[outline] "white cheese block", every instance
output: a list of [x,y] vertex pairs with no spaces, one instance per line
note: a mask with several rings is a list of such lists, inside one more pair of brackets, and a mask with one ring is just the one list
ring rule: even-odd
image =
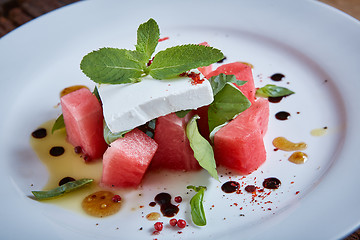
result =
[[210,104],[213,100],[213,95],[211,86],[208,80],[206,80],[200,84],[193,85],[190,78],[182,77],[166,80],[158,80],[154,79],[150,76],[145,76],[141,82],[129,84],[118,84],[114,85],[106,84],[98,84],[98,90],[103,106],[104,119],[110,130],[115,133],[132,129],[158,117],[182,110],[195,109]]

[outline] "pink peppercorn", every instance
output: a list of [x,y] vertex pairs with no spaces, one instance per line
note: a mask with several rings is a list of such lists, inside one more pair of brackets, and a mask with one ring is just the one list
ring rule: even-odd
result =
[[181,203],[182,201],[182,197],[180,196],[176,196],[174,199],[175,202],[177,203]]
[[175,218],[171,218],[173,219],[170,219],[169,224],[172,226],[176,226],[177,224],[177,220]]
[[154,225],[155,230],[160,231],[162,231],[163,227],[163,223],[161,222],[156,222]]
[[178,219],[180,220],[177,220],[177,226],[180,228],[185,228],[186,226],[186,221],[182,219]]
[[121,197],[118,195],[114,195],[112,199],[113,202],[120,202],[121,201]]

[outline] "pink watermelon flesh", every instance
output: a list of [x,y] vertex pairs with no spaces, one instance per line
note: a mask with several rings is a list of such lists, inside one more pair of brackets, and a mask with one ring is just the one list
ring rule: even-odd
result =
[[84,155],[88,156],[87,160],[91,160],[101,158],[107,147],[107,145],[103,137],[103,121],[102,108],[97,98],[85,87],[61,97],[61,104],[68,140],[73,146],[80,146]]
[[233,170],[240,174],[249,174],[258,168],[266,159],[266,153],[263,141],[263,137],[267,129],[269,114],[269,104],[267,99],[261,98],[255,101],[251,107],[243,112],[237,117],[217,132],[214,137],[214,150],[215,158],[218,164],[224,166]]
[[154,140],[138,129],[134,129],[123,137],[118,139],[110,144],[110,146],[103,155],[103,170],[102,174],[101,185],[111,187],[135,187],[139,185],[155,153],[159,145]]
[[242,63],[238,62],[234,62],[234,63],[225,64],[220,66],[215,70],[204,76],[208,79],[221,73],[223,73],[227,75],[235,75],[237,80],[247,81],[248,82],[241,86],[238,86],[235,84],[249,100],[252,104],[255,100],[255,95],[256,91],[251,68],[249,65]]
[[158,118],[156,124],[154,140],[158,143],[159,146],[157,151],[155,154],[151,164],[151,168],[155,169],[159,168],[160,169],[185,170],[186,171],[197,170],[201,168],[194,156],[194,153],[190,146],[190,144],[185,132],[186,126],[188,122],[193,115],[193,112],[189,112],[184,118],[177,117],[175,113],[172,113]]

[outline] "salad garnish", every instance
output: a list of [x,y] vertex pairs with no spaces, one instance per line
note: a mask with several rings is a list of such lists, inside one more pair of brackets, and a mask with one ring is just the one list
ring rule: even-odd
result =
[[284,87],[277,86],[272,84],[268,84],[263,87],[258,89],[257,89],[256,93],[258,96],[267,98],[268,97],[282,97],[287,96],[296,93]]
[[191,199],[190,202],[191,210],[191,214],[193,223],[199,226],[205,226],[206,224],[206,218],[204,209],[203,204],[203,199],[205,191],[207,188],[204,186],[196,186],[190,185],[186,187],[188,188],[186,189],[191,189],[197,192]]
[[208,171],[209,174],[214,178],[219,181],[220,181],[217,173],[216,166],[213,149],[209,142],[199,133],[196,120],[200,118],[198,115],[194,115],[190,121],[188,123],[186,129],[186,134],[189,140],[190,144],[190,146],[194,152],[194,156],[195,158],[199,163],[201,167]]
[[[140,25],[137,31],[137,39],[136,50],[132,50],[113,48],[102,48],[86,55],[82,60],[80,66],[81,70],[92,80],[97,83],[118,84],[140,82],[142,77],[149,75],[156,79],[167,79],[176,77],[180,74],[189,70],[204,66],[207,66],[224,58],[223,52],[215,48],[201,45],[193,44],[182,45],[169,48],[159,52],[152,58],[152,56],[159,41],[160,32],[159,27],[154,19],[149,19],[148,21]],[[151,60],[151,64],[147,63]]]
[[93,179],[83,178],[85,179],[80,179],[75,181],[71,181],[53,189],[46,191],[32,191],[33,195],[34,195],[36,200],[45,200],[61,196],[66,193],[69,192],[73,191],[80,188],[93,182]]

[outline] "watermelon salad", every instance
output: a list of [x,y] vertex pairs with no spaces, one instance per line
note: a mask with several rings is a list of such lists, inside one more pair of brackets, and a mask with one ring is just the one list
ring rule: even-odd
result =
[[[289,90],[271,85],[259,89],[255,88],[251,65],[240,62],[217,64],[217,69],[213,63],[220,62],[225,58],[222,52],[205,43],[176,46],[162,51],[152,56],[159,41],[159,30],[156,22],[151,19],[138,27],[138,38],[135,51],[123,49],[103,48],[85,55],[81,63],[81,70],[96,84],[93,91],[86,87],[69,87],[60,99],[62,114],[55,122],[52,132],[65,128],[67,140],[83,158],[85,163],[102,162],[102,171],[99,185],[106,189],[138,188],[147,172],[160,169],[167,171],[199,171],[204,168],[209,175],[219,181],[216,168],[221,165],[238,175],[247,175],[259,168],[266,161],[266,153],[263,139],[268,127],[269,113],[269,96],[286,96],[293,93]],[[50,191],[32,191],[38,200],[56,197],[90,183],[93,179],[82,179],[78,181],[72,180]],[[190,204],[198,201],[200,208],[191,211],[193,222],[201,227],[206,224],[201,202],[206,186],[187,186],[197,192]],[[114,107],[109,100],[109,93],[117,100],[119,96],[129,96],[121,101],[116,101]],[[157,93],[162,96],[151,95],[147,100],[144,96],[149,92]],[[122,197],[115,195],[112,201],[120,203]],[[167,92],[172,84],[179,87]],[[85,198],[89,203],[94,194]],[[166,85],[166,90],[161,90],[160,84]],[[103,196],[110,194],[102,192]],[[129,108],[127,113],[124,108]]]
[[[190,171],[202,169],[195,157],[186,133],[186,127],[192,117],[197,113],[200,117],[198,127],[204,138],[209,138],[209,131],[207,111],[208,106],[190,111],[183,117],[178,117],[174,112],[156,119],[153,139],[137,128],[127,133],[123,137],[116,140],[107,147],[103,133],[103,118],[101,104],[88,88],[82,88],[66,95],[61,98],[61,104],[68,140],[74,147],[80,146],[86,158],[96,160],[102,157],[103,165],[102,183],[106,186],[125,187],[135,187],[139,185],[148,168],[177,170],[182,171]],[[217,164],[234,170],[239,174],[249,174],[258,168],[266,159],[266,153],[263,141],[263,137],[267,129],[269,114],[269,103],[267,99],[261,98],[255,99],[255,90],[251,67],[243,63],[237,62],[223,65],[208,74],[206,78],[222,73],[227,74],[233,74],[246,81],[244,85],[237,87],[246,94],[252,106],[237,116],[229,123],[216,132],[212,143]]]

